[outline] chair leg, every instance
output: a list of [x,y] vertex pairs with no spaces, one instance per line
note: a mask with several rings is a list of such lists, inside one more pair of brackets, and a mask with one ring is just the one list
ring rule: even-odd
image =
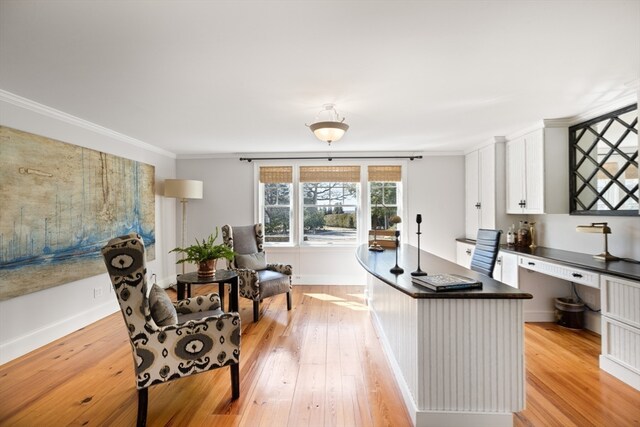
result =
[[287,310],[290,311],[292,307],[291,291],[290,293],[290,291],[286,293],[287,303]]
[[254,300],[253,303],[253,312],[254,322],[257,322],[259,318],[259,301]]
[[238,363],[230,365],[231,380],[232,392],[232,400],[235,400],[239,398],[240,392],[239,366],[239,364]]
[[137,423],[137,427],[145,427],[146,425],[147,416],[148,394],[148,388],[138,389],[138,404]]

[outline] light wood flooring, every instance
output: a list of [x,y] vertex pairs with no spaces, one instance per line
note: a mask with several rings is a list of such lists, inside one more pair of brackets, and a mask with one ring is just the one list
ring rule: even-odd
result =
[[[259,323],[252,323],[252,302],[241,298],[241,313],[243,324],[241,363],[241,398],[230,402],[229,370],[224,368],[152,387],[149,393],[148,425],[153,426],[366,426],[410,426],[411,422],[362,298],[363,287],[327,286],[297,286],[293,295],[293,311],[287,312],[284,294],[264,301]],[[0,426],[134,425],[137,405],[131,351],[121,316],[119,312],[0,367]],[[577,332],[560,328],[552,324],[526,324],[527,409],[514,416],[514,426],[617,426],[640,425],[640,393],[598,369],[599,336],[585,331]],[[217,287],[198,287],[198,293],[215,291]]]

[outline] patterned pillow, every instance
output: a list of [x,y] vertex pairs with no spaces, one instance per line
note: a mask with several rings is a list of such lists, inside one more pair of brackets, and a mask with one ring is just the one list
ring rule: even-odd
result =
[[256,270],[263,270],[267,268],[267,265],[265,256],[265,252],[259,252],[255,253],[242,255],[235,255],[235,263],[238,268],[242,268]]
[[149,296],[150,312],[155,323],[159,326],[165,326],[175,324],[177,323],[178,319],[176,310],[169,297],[163,289],[155,283],[151,289]]

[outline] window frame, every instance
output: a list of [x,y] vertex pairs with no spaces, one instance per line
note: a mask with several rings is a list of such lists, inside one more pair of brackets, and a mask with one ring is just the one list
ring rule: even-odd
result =
[[357,220],[357,236],[356,243],[311,244],[303,241],[303,204],[300,179],[300,166],[327,166],[327,160],[253,160],[254,166],[254,222],[264,222],[264,207],[263,192],[261,192],[259,170],[260,166],[292,166],[292,190],[291,205],[292,211],[291,216],[290,235],[291,239],[289,243],[281,242],[265,242],[263,246],[275,248],[281,247],[298,248],[310,248],[355,247],[368,242],[368,233],[371,228],[371,219],[370,193],[367,168],[370,165],[388,165],[401,166],[401,179],[397,191],[398,215],[403,219],[398,228],[401,232],[401,241],[407,241],[407,226],[401,226],[406,222],[407,202],[405,189],[407,185],[407,168],[409,160],[387,160],[383,159],[377,160],[349,160],[333,159],[330,165],[351,166],[360,166],[360,178],[358,195]]

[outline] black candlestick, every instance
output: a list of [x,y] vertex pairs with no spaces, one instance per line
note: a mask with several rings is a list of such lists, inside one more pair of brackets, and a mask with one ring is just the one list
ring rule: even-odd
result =
[[428,273],[421,270],[420,265],[420,237],[422,233],[421,234],[420,228],[422,220],[421,214],[417,214],[416,219],[416,220],[418,227],[417,235],[418,237],[418,247],[417,245],[418,251],[417,250],[418,256],[418,263],[417,270],[411,272],[412,277],[413,276],[424,276],[428,275]]
[[394,267],[390,269],[390,272],[397,275],[404,273],[404,269],[401,268],[398,264],[399,239],[400,231],[396,229],[395,234],[395,238],[396,253],[395,258],[396,256],[396,262]]

